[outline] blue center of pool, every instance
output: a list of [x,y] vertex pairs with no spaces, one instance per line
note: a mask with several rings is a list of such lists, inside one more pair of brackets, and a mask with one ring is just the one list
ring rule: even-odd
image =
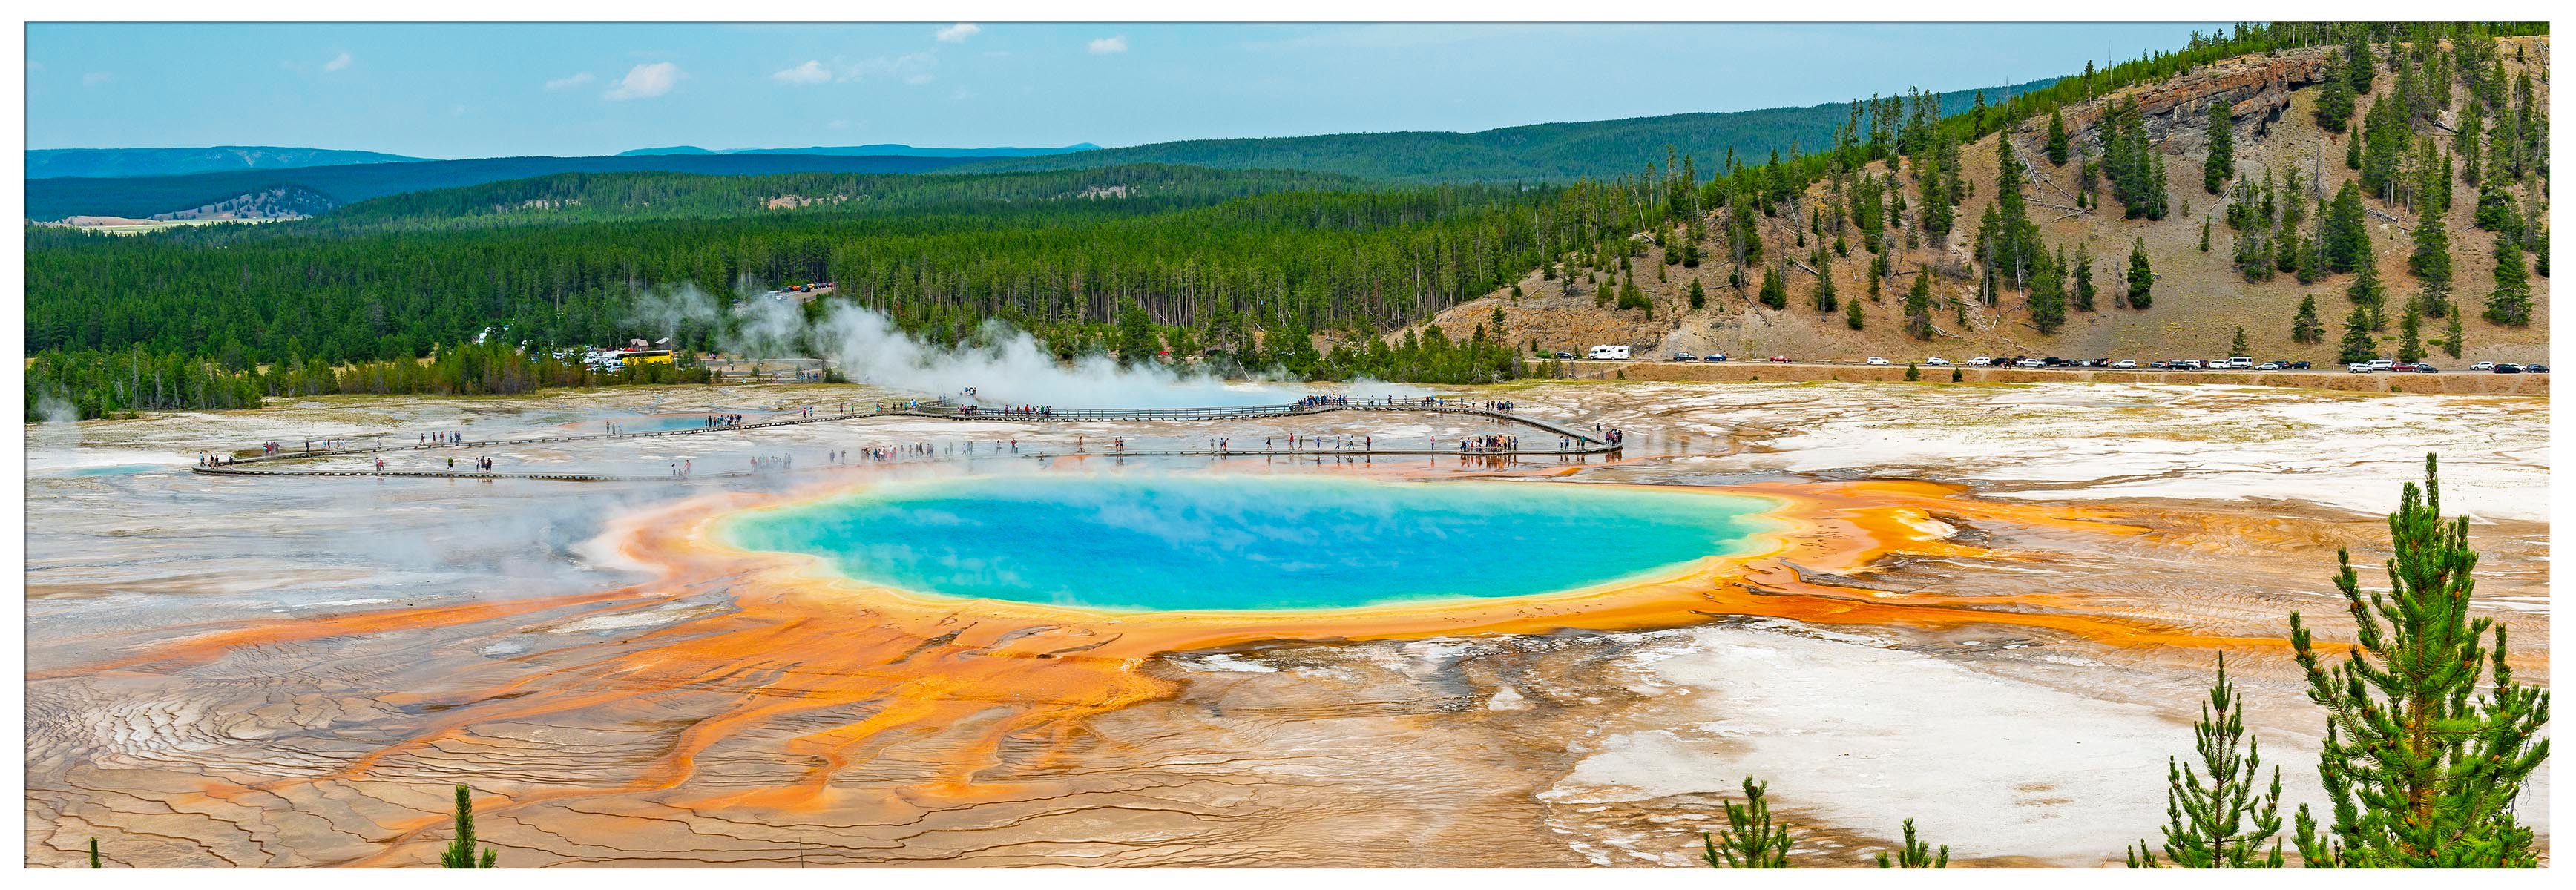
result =
[[900,483],[793,507],[747,513],[728,522],[723,531],[737,547],[819,556],[847,577],[923,593],[1118,610],[1252,610],[1344,608],[1429,599],[1508,597],[1568,590],[1646,573],[1701,558],[1742,552],[1771,522],[1753,515],[1772,506],[1761,498],[1562,483],[1449,482],[1403,484],[1320,478],[1157,476],[1034,476]]

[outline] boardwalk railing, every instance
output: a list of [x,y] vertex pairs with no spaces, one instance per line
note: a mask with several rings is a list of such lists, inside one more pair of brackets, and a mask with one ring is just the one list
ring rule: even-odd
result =
[[[1564,437],[1571,447],[1450,452],[1423,448],[1297,449],[1198,449],[1080,452],[1105,456],[1439,456],[1588,455],[1619,451],[1621,446],[1607,438],[1545,420],[1479,406],[1413,399],[1329,400],[1272,405],[1143,408],[996,410],[960,406],[941,399],[859,411],[818,406],[791,416],[652,431],[560,435],[480,440],[419,442],[390,445],[348,445],[326,448],[283,448],[276,453],[237,457],[193,469],[208,475],[460,478],[512,478],[569,481],[626,481],[674,478],[665,476],[567,472],[266,469],[259,465],[331,457],[454,448],[493,448],[557,443],[685,436],[897,416],[947,420],[1034,423],[1125,422],[1175,422],[1267,419],[1347,411],[1402,412],[1474,416],[1531,427]],[[716,472],[679,478],[725,478],[759,475],[754,472]],[[1030,451],[1024,457],[1065,456],[1056,452]]]

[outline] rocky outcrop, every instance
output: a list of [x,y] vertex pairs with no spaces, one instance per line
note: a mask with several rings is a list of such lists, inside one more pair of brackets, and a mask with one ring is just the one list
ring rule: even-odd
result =
[[[2178,130],[2197,127],[2201,111],[2214,101],[2228,101],[2234,120],[2269,120],[2289,105],[2291,90],[2319,81],[2332,71],[2334,55],[2331,47],[2311,47],[2234,58],[2197,67],[2181,75],[2117,90],[2092,100],[2065,108],[2063,114],[2070,136],[2099,141],[2094,132],[2109,109],[2124,99],[2136,101],[2144,115],[2149,138],[2159,141]],[[2047,120],[2044,114],[2023,123],[2017,134],[2024,140],[2044,139]]]

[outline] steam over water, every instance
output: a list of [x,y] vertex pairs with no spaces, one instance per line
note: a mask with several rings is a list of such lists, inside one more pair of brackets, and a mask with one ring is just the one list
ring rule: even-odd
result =
[[[1747,548],[1750,536],[1773,525],[1750,515],[1771,506],[1761,498],[1586,486],[1482,483],[1392,484],[1343,479],[1164,476],[988,478],[888,486],[829,500],[738,517],[728,531],[739,546],[819,555],[850,577],[928,593],[1100,608],[1151,610],[1319,609],[1458,597],[1508,597],[1576,588]],[[1577,558],[1536,558],[1552,550]]]

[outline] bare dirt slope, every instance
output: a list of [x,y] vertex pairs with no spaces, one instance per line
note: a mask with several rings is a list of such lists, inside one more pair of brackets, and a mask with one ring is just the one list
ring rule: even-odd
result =
[[[2251,283],[2234,268],[2224,198],[2206,193],[2201,182],[2208,138],[2196,110],[2221,97],[2234,103],[2238,178],[2275,170],[2304,172],[2326,197],[2358,174],[2342,165],[2347,134],[2329,133],[2314,122],[2315,81],[2332,55],[2319,49],[2233,59],[2065,109],[2076,143],[2100,152],[2092,127],[2109,101],[2131,95],[2149,112],[2149,132],[2165,156],[2173,211],[2165,220],[2125,219],[2103,183],[2098,196],[2110,207],[2075,208],[2076,165],[2051,166],[2043,151],[2045,117],[2027,122],[2013,137],[2030,169],[2027,203],[2049,246],[2089,245],[2100,286],[2114,289],[2133,240],[2143,238],[2156,278],[2151,309],[2072,311],[2062,330],[2044,335],[2029,323],[2024,298],[2008,291],[1992,310],[1973,301],[1968,265],[1975,222],[1993,201],[1997,135],[1961,148],[1962,172],[1971,185],[1948,243],[1897,250],[1894,266],[1901,271],[1937,264],[1957,272],[1940,282],[1932,341],[1917,341],[1903,331],[1901,297],[1911,279],[1899,274],[1874,301],[1866,291],[1867,256],[1857,243],[1831,266],[1841,299],[1863,301],[1864,330],[1850,330],[1841,312],[1818,312],[1814,273],[1792,265],[1787,310],[1772,310],[1751,301],[1761,270],[1750,269],[1742,291],[1729,285],[1727,264],[1715,260],[1695,269],[1664,265],[1661,249],[1649,246],[1636,260],[1637,284],[1655,301],[1655,311],[1596,309],[1592,284],[1543,281],[1535,269],[1518,283],[1524,297],[1514,301],[1508,289],[1452,308],[1433,320],[1454,334],[1471,330],[1501,308],[1507,337],[1519,344],[1577,353],[1592,344],[1634,344],[1642,356],[1676,351],[1825,358],[2011,355],[2153,359],[2224,356],[2239,325],[2258,358],[2334,360],[2352,275],[2334,275],[2304,286],[2287,274]],[[2492,235],[2474,227],[2475,186],[2458,183],[2448,221],[2454,267],[2453,298],[2466,312],[2463,356],[2429,359],[2448,366],[2483,360],[2529,362],[2546,360],[2549,279],[2533,275],[2534,315],[2527,328],[2498,327],[2477,317],[2492,283]],[[2373,199],[2368,201],[2372,235],[2391,308],[2382,353],[2394,354],[2396,308],[2419,287],[2406,270],[2415,214]],[[2502,52],[2509,75],[2532,71],[2537,95],[2546,105],[2548,39],[2505,39]],[[1762,220],[1767,254],[1800,257],[1801,208]],[[2313,294],[2328,333],[2323,343],[2297,345],[2288,337],[2297,306]],[[1692,312],[1685,297],[1694,278],[1707,290],[1708,308]],[[2383,72],[2359,109],[2387,93],[2396,79]],[[2215,220],[2209,252],[2199,250],[2202,220]],[[1953,298],[1969,303],[1964,329],[1948,305]],[[2424,337],[2439,337],[2442,321],[2427,319]],[[1909,176],[1905,181],[1910,206],[1920,197]],[[2466,106],[2465,93],[2455,93],[2453,109]],[[1726,255],[1713,241],[1704,254]],[[1824,186],[1809,190],[1811,208]]]

